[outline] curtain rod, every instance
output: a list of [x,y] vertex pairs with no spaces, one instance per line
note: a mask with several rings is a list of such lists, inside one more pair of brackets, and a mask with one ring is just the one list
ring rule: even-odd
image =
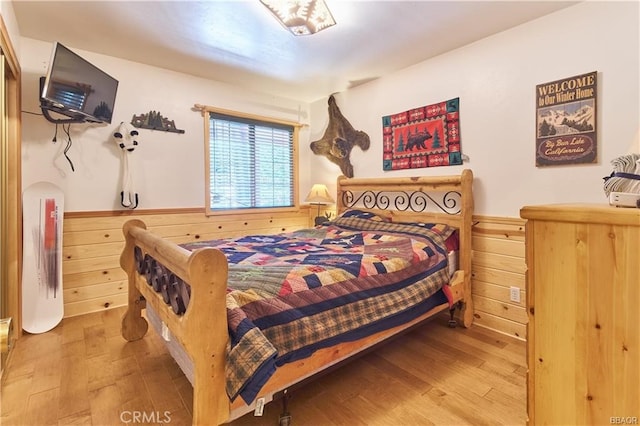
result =
[[210,112],[233,116],[244,118],[252,119],[271,122],[280,124],[287,125],[299,128],[309,126],[307,124],[285,120],[277,118],[261,116],[254,114],[247,113],[224,109],[216,107],[206,105],[198,104],[194,104],[194,110],[200,111],[204,115],[205,112]]

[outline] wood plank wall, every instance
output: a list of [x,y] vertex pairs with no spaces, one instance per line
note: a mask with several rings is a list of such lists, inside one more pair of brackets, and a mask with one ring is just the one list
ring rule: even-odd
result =
[[[177,243],[262,233],[269,234],[312,226],[317,210],[302,207],[299,211],[278,214],[266,213],[226,216],[205,216],[202,210],[193,209],[162,211],[71,213],[65,215],[63,243],[64,316],[69,317],[125,305],[127,297],[126,275],[119,266],[119,257],[124,244],[121,228],[127,220],[135,218],[143,220],[149,229]],[[524,221],[518,219],[474,216],[472,269],[473,291],[475,306],[475,324],[522,339],[526,338],[524,234]],[[509,297],[511,285],[520,288],[521,303],[510,302]]]
[[[474,304],[474,324],[492,329],[526,341],[526,324],[528,320],[526,311],[525,276],[526,269],[525,254],[525,221],[521,219],[501,217],[474,216],[474,222],[472,242],[472,289]],[[510,301],[510,288],[515,286],[520,294],[520,302]]]
[[313,225],[309,209],[304,207],[297,211],[285,213],[263,213],[239,215],[205,216],[204,211],[199,209],[187,209],[164,211],[73,213],[65,214],[63,233],[63,272],[64,316],[69,317],[125,305],[127,301],[126,275],[119,265],[119,258],[124,245],[122,226],[127,220],[136,218],[144,221],[149,229],[161,236],[177,243],[182,243],[226,237],[234,237],[252,234],[271,234],[308,227]]

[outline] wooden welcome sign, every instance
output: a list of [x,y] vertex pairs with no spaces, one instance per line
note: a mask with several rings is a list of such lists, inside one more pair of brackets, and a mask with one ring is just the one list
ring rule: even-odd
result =
[[537,109],[536,114],[536,166],[542,166],[593,163],[597,162],[597,132],[596,119],[597,71],[572,77],[536,86]]

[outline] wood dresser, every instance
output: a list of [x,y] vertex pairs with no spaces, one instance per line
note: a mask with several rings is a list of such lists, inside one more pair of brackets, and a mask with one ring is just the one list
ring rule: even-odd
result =
[[640,208],[618,208],[606,205],[563,205],[524,206],[519,213],[526,220],[527,300],[528,319],[527,360],[528,365],[527,388],[529,425],[579,425],[640,424]]

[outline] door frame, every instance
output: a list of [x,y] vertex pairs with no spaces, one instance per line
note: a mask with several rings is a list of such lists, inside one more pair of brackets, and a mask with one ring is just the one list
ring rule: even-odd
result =
[[4,73],[2,77],[4,81],[4,113],[0,127],[0,148],[3,154],[2,162],[0,166],[2,177],[0,191],[1,200],[0,219],[4,241],[0,260],[1,264],[0,289],[2,293],[2,314],[12,318],[13,326],[13,332],[11,337],[15,340],[22,334],[21,313],[22,240],[22,205],[21,196],[22,190],[21,157],[21,69],[7,30],[4,20],[0,14],[0,48],[4,64]]

